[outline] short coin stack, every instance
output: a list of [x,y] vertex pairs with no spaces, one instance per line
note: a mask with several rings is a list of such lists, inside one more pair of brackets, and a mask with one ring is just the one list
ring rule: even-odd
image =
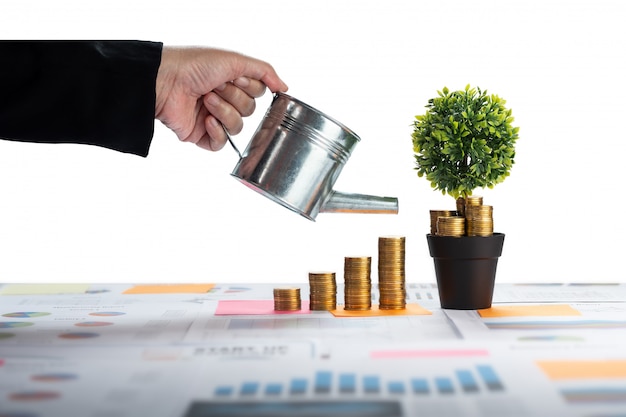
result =
[[310,272],[309,275],[310,297],[310,310],[315,311],[332,310],[336,309],[337,294],[336,275],[334,272]]
[[282,287],[280,288],[274,288],[273,292],[274,298],[274,311],[296,311],[301,310],[301,297],[300,288],[294,287]]
[[344,310],[371,310],[371,257],[363,256],[365,257],[344,257]]
[[379,307],[382,310],[397,310],[406,308],[405,269],[405,237],[400,236],[398,237],[379,237],[378,246],[378,272],[380,300]]
[[438,217],[437,224],[437,236],[454,236],[456,237],[465,235],[466,227],[466,221],[465,217],[457,216],[450,216],[446,217]]
[[437,222],[439,217],[449,217],[458,215],[456,211],[448,210],[430,210],[430,233],[433,235],[437,235]]

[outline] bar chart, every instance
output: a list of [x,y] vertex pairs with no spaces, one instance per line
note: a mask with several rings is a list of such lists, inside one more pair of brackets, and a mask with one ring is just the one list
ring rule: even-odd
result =
[[371,372],[346,372],[326,370],[319,370],[310,375],[299,375],[283,380],[278,379],[263,381],[244,380],[237,384],[216,384],[212,391],[212,398],[226,400],[256,399],[265,398],[286,398],[349,397],[365,397],[369,396],[392,397],[415,395],[421,396],[438,395],[452,396],[457,395],[470,395],[476,393],[496,393],[505,391],[505,385],[492,365],[488,364],[478,364],[467,367],[451,370],[449,375],[417,375],[409,377],[387,376]]
[[313,369],[274,377],[268,372],[269,377],[263,381],[258,378],[259,372],[255,373],[258,379],[247,379],[223,381],[210,386],[208,396],[191,403],[185,417],[208,417],[217,415],[227,417],[259,416],[276,417],[299,415],[309,417],[325,416],[344,417],[406,417],[406,403],[412,399],[423,401],[465,401],[494,396],[506,397],[506,386],[493,365],[488,363],[465,363],[460,366],[439,366],[435,369],[427,369],[417,372],[402,372],[402,370],[384,368],[351,370],[331,365],[326,369]]

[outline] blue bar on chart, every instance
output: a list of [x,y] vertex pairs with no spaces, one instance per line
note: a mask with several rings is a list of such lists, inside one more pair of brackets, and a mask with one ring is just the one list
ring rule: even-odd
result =
[[268,383],[265,388],[265,394],[268,396],[277,396],[281,395],[282,391],[282,385],[278,383]]
[[424,378],[415,378],[411,380],[411,384],[412,390],[414,394],[429,394],[429,390],[428,381]]
[[405,393],[405,386],[403,382],[401,381],[389,381],[388,384],[388,390],[390,394],[397,395],[404,395]]
[[479,392],[479,387],[472,373],[468,370],[457,370],[456,373],[458,379],[464,392],[468,393]]
[[290,389],[290,394],[293,395],[302,395],[306,393],[307,387],[307,380],[303,378],[295,378],[291,380]]
[[454,388],[451,379],[446,377],[436,377],[435,380],[435,384],[439,393],[444,394],[453,394],[454,392]]
[[328,371],[318,371],[315,376],[314,391],[317,394],[327,394],[331,392],[332,373]]
[[477,368],[479,374],[487,386],[490,391],[500,391],[504,390],[504,386],[500,380],[494,369],[489,365],[478,365]]
[[232,395],[234,391],[233,387],[231,386],[220,386],[216,387],[214,392],[215,396],[220,397],[228,397]]
[[363,377],[363,389],[366,394],[376,394],[380,393],[380,381],[378,376],[368,375]]
[[242,396],[253,396],[257,394],[259,388],[259,384],[256,382],[244,382],[241,387],[240,394]]
[[356,375],[351,373],[347,374],[339,374],[339,392],[342,394],[354,394],[356,391]]

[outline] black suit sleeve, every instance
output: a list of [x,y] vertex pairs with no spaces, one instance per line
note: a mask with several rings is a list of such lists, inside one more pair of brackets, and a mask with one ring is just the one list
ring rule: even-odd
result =
[[101,146],[118,151],[146,156],[154,133],[156,77],[161,58],[162,43],[141,41],[0,41],[0,138],[19,141],[50,143],[77,143]]

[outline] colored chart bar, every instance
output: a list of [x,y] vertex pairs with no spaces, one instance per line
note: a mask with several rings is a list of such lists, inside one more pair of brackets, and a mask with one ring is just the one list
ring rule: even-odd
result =
[[354,394],[356,391],[356,374],[339,374],[339,389],[340,393],[345,394]]
[[229,386],[217,386],[215,390],[215,396],[220,397],[228,397],[232,395],[234,391],[233,387]]
[[282,391],[282,385],[277,383],[270,383],[266,385],[265,390],[265,394],[268,396],[276,396],[281,395]]
[[314,392],[317,394],[327,394],[331,392],[332,373],[328,371],[318,371],[315,377]]
[[462,390],[467,393],[479,392],[479,388],[477,383],[472,374],[469,370],[457,370],[456,373],[458,379],[461,385]]
[[366,394],[376,394],[380,393],[380,380],[378,376],[367,375],[369,376],[363,376],[363,389]]
[[487,386],[490,391],[500,391],[504,390],[504,386],[500,380],[494,369],[489,365],[478,365],[477,368],[479,374]]
[[405,386],[403,382],[401,381],[390,381],[388,384],[388,390],[390,394],[397,395],[404,395],[405,393]]
[[429,387],[427,379],[423,378],[415,378],[411,380],[411,387],[414,394],[429,394]]
[[243,396],[252,396],[256,395],[259,389],[259,384],[255,382],[244,382],[241,387],[240,395]]
[[291,381],[290,388],[290,394],[293,395],[302,395],[306,393],[307,387],[307,380],[302,378],[296,378]]
[[454,388],[451,379],[446,377],[439,377],[435,378],[435,384],[439,393],[444,394],[453,394],[454,392]]

